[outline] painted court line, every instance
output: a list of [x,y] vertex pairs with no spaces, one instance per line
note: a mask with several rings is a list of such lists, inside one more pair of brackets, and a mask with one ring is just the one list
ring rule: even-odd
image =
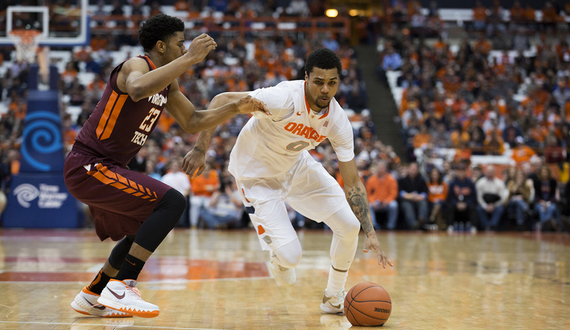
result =
[[137,328],[160,329],[173,329],[196,330],[208,329],[213,330],[222,330],[224,329],[204,328],[199,328],[177,327],[171,327],[150,325],[150,326],[138,325],[123,323],[125,324],[108,324],[86,323],[72,323],[50,322],[27,322],[5,321],[0,321],[0,324],[26,324],[49,325],[57,325],[82,326],[80,327],[86,326],[117,327],[117,328],[134,326]]
[[[269,276],[257,277],[230,278],[210,279],[194,279],[190,280],[186,279],[178,279],[156,280],[152,280],[142,281],[138,283],[142,285],[147,284],[151,285],[154,284],[180,284],[196,282],[236,281],[237,280],[265,280],[273,278],[270,274]],[[31,284],[40,284],[44,285],[49,284],[61,284],[78,283],[82,283],[85,281],[24,281],[1,281],[0,283],[26,283],[26,285]],[[268,273],[271,274],[271,272]]]

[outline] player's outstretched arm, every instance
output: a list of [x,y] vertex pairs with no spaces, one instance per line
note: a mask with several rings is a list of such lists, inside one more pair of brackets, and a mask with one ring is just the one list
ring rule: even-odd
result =
[[204,130],[212,128],[226,121],[236,114],[245,114],[257,111],[265,113],[269,113],[264,104],[260,100],[248,96],[240,98],[232,102],[227,103],[215,108],[210,108],[207,110],[195,110],[191,102],[180,92],[177,81],[172,82],[172,88],[169,94],[166,109],[186,132],[194,134]]
[[392,266],[392,264],[382,249],[375,233],[370,216],[370,209],[367,196],[366,189],[359,176],[355,161],[353,158],[351,161],[345,162],[339,162],[339,167],[340,173],[344,181],[344,190],[349,204],[353,212],[360,222],[363,229],[366,235],[365,245],[363,250],[366,254],[369,250],[374,250],[378,255],[379,264],[386,268],[386,264]]
[[153,70],[149,70],[148,65],[145,60],[136,57],[125,62],[118,75],[117,84],[120,90],[127,93],[136,102],[140,100],[153,95],[161,91],[169,85],[178,77],[190,69],[191,66],[202,61],[211,50],[215,49],[217,45],[213,39],[205,33],[193,39],[187,53],[165,65]]
[[[217,126],[201,131],[193,149],[184,156],[182,167],[183,171],[188,174],[191,178],[195,178],[201,174],[205,168],[205,153],[209,147],[211,138]],[[216,95],[211,101],[208,109],[214,109],[222,106],[225,104],[239,100],[239,99],[247,96],[250,92],[227,92]]]

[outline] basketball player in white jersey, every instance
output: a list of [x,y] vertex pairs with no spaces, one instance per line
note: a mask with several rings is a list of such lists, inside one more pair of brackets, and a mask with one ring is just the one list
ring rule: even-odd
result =
[[[260,240],[263,250],[270,250],[271,270],[279,284],[289,286],[296,281],[295,268],[300,262],[302,254],[301,244],[287,214],[285,200],[297,211],[308,218],[326,223],[334,232],[330,252],[332,259],[328,282],[320,309],[327,313],[342,313],[345,294],[344,285],[357,248],[360,226],[367,233],[363,251],[374,250],[378,255],[379,263],[385,268],[387,263],[392,265],[382,249],[372,226],[366,190],[359,176],[354,157],[352,126],[345,112],[334,98],[340,82],[341,63],[339,57],[330,50],[323,48],[310,53],[305,66],[305,80],[283,82],[273,87],[242,93],[222,93],[212,100],[210,107],[216,107],[239,99],[248,94],[264,102],[271,114],[255,114],[247,123],[240,133],[230,156],[229,170],[234,176],[243,201]],[[339,168],[344,181],[344,192],[337,182],[308,152],[320,144],[325,138],[329,139],[339,161]],[[203,169],[204,158],[213,130],[202,131],[194,149],[184,159],[183,168],[189,175],[200,174]]]

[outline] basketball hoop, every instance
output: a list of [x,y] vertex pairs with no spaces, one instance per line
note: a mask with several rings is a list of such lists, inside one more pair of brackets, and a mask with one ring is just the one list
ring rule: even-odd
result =
[[10,31],[10,37],[14,42],[16,49],[16,56],[18,61],[24,61],[28,63],[34,63],[36,60],[36,53],[41,33],[40,31],[36,30],[21,30],[14,30]]

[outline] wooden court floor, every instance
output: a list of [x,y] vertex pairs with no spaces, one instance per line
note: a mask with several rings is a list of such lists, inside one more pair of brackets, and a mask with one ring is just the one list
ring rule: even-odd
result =
[[[278,287],[267,268],[268,254],[261,249],[253,231],[174,230],[147,263],[139,280],[143,298],[162,308],[158,318],[102,319],[82,316],[68,306],[75,296],[92,278],[106,259],[113,246],[112,242],[99,242],[92,230],[0,230],[0,329],[249,329],[349,329],[350,324],[344,316],[322,314],[319,307],[327,280],[331,233],[324,231],[300,231],[299,236],[304,248],[303,260],[297,270],[297,283],[291,288]],[[499,234],[430,234],[410,232],[380,232],[380,241],[394,263],[394,268],[383,271],[372,254],[362,254],[363,238],[361,234],[357,255],[350,272],[346,289],[365,280],[383,285],[391,295],[393,310],[384,329],[570,329],[570,234],[503,233]]]

